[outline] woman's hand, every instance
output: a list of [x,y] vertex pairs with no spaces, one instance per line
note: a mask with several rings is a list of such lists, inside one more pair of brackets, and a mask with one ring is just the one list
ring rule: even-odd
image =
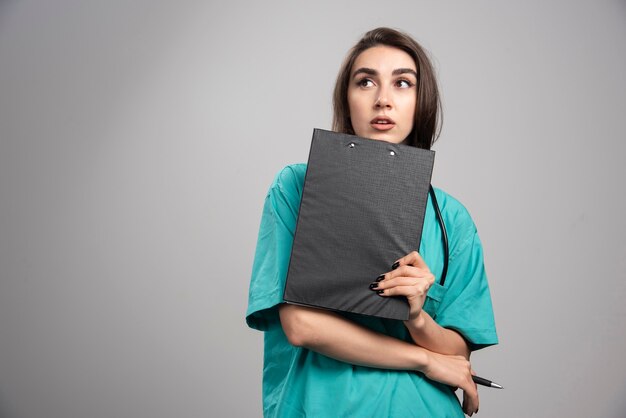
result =
[[479,400],[477,387],[472,378],[473,372],[470,362],[461,356],[456,356],[444,355],[429,351],[427,363],[421,371],[430,379],[463,390],[463,400],[462,407],[464,412],[470,416],[478,412],[479,406]]
[[409,320],[413,320],[418,317],[421,312],[428,291],[430,287],[434,282],[434,277],[426,264],[418,252],[413,251],[393,264],[392,271],[380,276],[377,281],[371,284],[370,288],[381,296],[406,296],[410,307],[410,313]]

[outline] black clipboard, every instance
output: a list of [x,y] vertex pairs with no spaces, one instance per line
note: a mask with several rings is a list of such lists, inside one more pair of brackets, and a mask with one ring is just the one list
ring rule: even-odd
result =
[[320,308],[407,321],[409,313],[408,304],[404,297],[380,297],[368,287],[380,274],[389,271],[394,261],[419,247],[434,161],[434,151],[323,130],[315,129],[313,135],[284,294],[284,302]]

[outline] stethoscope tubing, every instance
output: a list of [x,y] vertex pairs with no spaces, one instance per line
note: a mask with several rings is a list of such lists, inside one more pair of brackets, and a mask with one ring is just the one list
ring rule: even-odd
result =
[[445,225],[435,194],[434,188],[430,184],[429,191],[438,222],[442,233],[442,242],[444,253],[444,258],[443,267],[439,282],[440,286],[444,286],[447,274],[449,258],[449,254],[448,239],[447,233]]

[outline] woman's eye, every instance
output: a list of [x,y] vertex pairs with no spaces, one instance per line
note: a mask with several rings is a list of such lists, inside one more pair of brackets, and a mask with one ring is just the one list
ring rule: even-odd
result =
[[358,86],[363,87],[369,87],[373,86],[373,84],[372,80],[365,78],[357,82]]
[[401,79],[396,82],[397,86],[401,88],[409,88],[413,86],[413,85],[414,84],[407,80]]

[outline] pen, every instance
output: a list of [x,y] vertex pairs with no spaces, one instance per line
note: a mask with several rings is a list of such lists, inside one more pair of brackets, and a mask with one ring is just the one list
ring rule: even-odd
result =
[[473,375],[472,378],[475,383],[481,385],[485,386],[499,389],[503,389],[503,386],[500,385],[491,381],[478,376]]

